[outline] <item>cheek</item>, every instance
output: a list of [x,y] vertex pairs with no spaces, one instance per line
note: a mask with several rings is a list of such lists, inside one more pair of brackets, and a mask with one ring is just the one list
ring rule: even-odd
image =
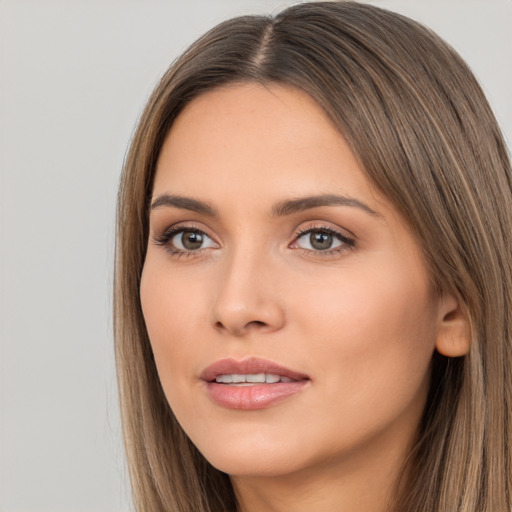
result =
[[140,288],[141,304],[146,325],[160,379],[166,393],[179,388],[184,372],[176,371],[183,367],[194,366],[196,354],[194,348],[198,341],[198,325],[204,325],[204,319],[200,322],[200,311],[203,309],[198,302],[204,295],[194,281],[180,282],[180,277],[149,260],[146,264],[142,275]]
[[360,270],[341,271],[338,278],[322,279],[303,280],[290,296],[297,298],[293,306],[298,320],[297,333],[302,333],[314,348],[312,356],[321,361],[327,389],[344,389],[346,398],[356,403],[380,400],[388,394],[390,400],[412,393],[416,390],[424,388],[436,337],[436,316],[429,297],[426,277],[412,269],[388,266],[384,273],[376,266],[369,265]]

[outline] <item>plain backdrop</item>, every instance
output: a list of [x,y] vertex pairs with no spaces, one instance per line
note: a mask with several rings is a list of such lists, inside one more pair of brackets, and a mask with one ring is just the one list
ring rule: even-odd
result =
[[[121,441],[113,358],[111,300],[116,189],[125,151],[136,121],[153,86],[174,58],[204,31],[222,20],[239,14],[273,12],[293,2],[265,0],[195,0],[179,1],[133,0],[0,0],[0,377],[0,511],[6,512],[119,512],[131,509]],[[407,14],[433,28],[459,51],[478,75],[510,144],[512,136],[512,0],[374,0],[375,4]]]

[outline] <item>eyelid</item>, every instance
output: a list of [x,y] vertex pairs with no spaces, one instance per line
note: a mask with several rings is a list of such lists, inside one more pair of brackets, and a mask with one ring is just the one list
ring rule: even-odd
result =
[[177,235],[184,232],[196,232],[202,234],[213,242],[215,246],[219,247],[219,244],[214,237],[209,234],[207,229],[200,227],[194,222],[189,222],[183,221],[165,228],[161,234],[154,234],[152,237],[153,243],[158,246],[162,246],[173,255],[182,255],[193,256],[198,255],[205,250],[212,248],[212,246],[204,247],[194,250],[185,250],[175,247],[170,244],[170,241]]
[[[319,221],[304,226],[304,223],[295,230],[292,241],[287,245],[292,249],[315,255],[333,255],[355,248],[356,237],[347,228],[334,227],[323,222]],[[182,221],[165,228],[160,234],[155,233],[151,238],[156,245],[163,247],[174,256],[196,256],[212,248],[219,248],[221,244],[217,242],[216,238],[208,233],[208,229],[200,226],[195,221]],[[298,246],[297,241],[309,233],[316,232],[327,232],[336,238],[341,244],[329,249],[310,249]],[[183,232],[195,232],[200,233],[212,241],[213,245],[190,250],[178,248],[170,243],[173,237]]]
[[[303,251],[310,254],[327,255],[340,253],[354,248],[356,244],[356,237],[348,230],[325,225],[325,223],[315,223],[309,225],[306,227],[296,229],[293,240],[289,246],[294,249]],[[333,235],[337,239],[342,242],[342,244],[333,248],[322,250],[307,249],[300,247],[294,246],[299,239],[312,232],[326,232]]]
[[186,230],[193,231],[203,232],[205,231],[195,225],[191,224],[185,224],[180,223],[165,227],[163,230],[158,230],[159,234],[155,233],[152,237],[154,241],[157,245],[161,245],[166,240],[168,241],[172,236],[178,233]]

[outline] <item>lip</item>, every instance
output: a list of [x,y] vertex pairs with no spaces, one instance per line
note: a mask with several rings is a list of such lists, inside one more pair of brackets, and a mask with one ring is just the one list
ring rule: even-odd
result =
[[[292,370],[276,363],[260,358],[253,357],[239,361],[231,358],[220,360],[207,367],[201,374],[200,378],[205,382],[208,395],[211,400],[218,405],[230,409],[254,410],[265,408],[290,397],[298,393],[309,385],[310,379],[306,374]],[[241,387],[218,383],[214,380],[219,374],[256,374],[262,373],[280,375],[292,380],[292,382],[280,382],[272,384],[258,384]]]

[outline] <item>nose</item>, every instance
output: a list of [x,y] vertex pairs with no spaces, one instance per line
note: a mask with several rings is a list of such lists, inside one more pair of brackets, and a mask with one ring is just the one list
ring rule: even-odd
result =
[[260,254],[240,251],[223,262],[223,268],[218,277],[218,283],[213,308],[213,322],[216,330],[233,336],[242,337],[252,332],[271,333],[281,329],[285,323],[285,314],[282,301],[283,291],[280,287],[278,278],[279,270],[276,264],[273,265],[269,256],[265,257]]

